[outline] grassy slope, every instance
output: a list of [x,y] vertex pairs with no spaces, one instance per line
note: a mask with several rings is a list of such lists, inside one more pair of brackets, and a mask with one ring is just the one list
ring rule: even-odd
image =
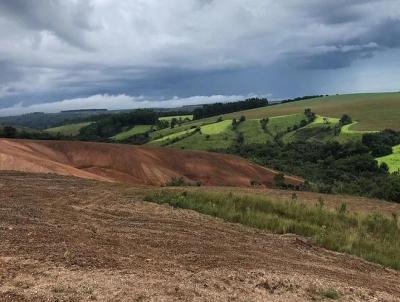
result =
[[193,127],[202,126],[208,124],[217,122],[218,118],[219,117],[214,117],[210,118],[200,120],[197,120],[185,123],[184,123],[173,128],[167,128],[156,131],[150,133],[150,137],[154,140],[159,139],[165,136],[167,136],[171,134],[184,131],[192,128]]
[[126,131],[122,132],[118,134],[113,137],[112,138],[117,141],[121,141],[129,138],[135,135],[144,133],[150,130],[153,126],[151,125],[138,125]]
[[[169,140],[181,137],[183,138],[175,143],[168,145],[172,147],[200,150],[206,150],[214,148],[223,148],[228,147],[236,136],[230,129],[231,120],[225,120],[217,123],[218,117],[209,118],[185,123],[172,129],[168,128],[150,133],[150,137],[153,139],[148,145],[163,145]],[[191,136],[185,137],[196,129],[192,127],[201,127],[202,134],[198,133]],[[208,134],[210,137],[206,138]]]
[[230,120],[225,120],[220,122],[207,125],[201,127],[201,132],[206,135],[216,135],[224,132],[228,130],[229,126],[230,128],[232,124],[232,121]]
[[[204,127],[204,125],[217,122],[218,116],[186,123],[173,129],[164,129],[150,133],[153,142],[163,137],[173,138],[185,134],[188,129],[197,126],[202,127],[202,133],[187,137],[171,145],[173,147],[205,150],[215,148],[224,148],[232,144],[236,136],[229,128],[229,120],[234,117],[246,116],[247,120],[239,125],[237,131],[243,133],[246,143],[263,143],[279,133],[285,132],[287,128],[299,123],[304,117],[303,113],[305,108],[310,108],[319,115],[314,123],[303,128],[285,135],[283,139],[287,142],[298,140],[319,141],[326,141],[333,140],[343,143],[350,141],[359,141],[366,131],[381,130],[385,128],[400,129],[400,93],[382,93],[378,94],[359,94],[334,96],[289,103],[239,112],[223,115],[225,120],[221,123]],[[338,118],[345,113],[351,115],[356,122],[343,128],[341,134],[335,136],[332,127],[338,123]],[[268,130],[266,134],[259,125],[259,118],[269,117]],[[325,124],[323,116],[329,117],[329,125]]]
[[197,129],[189,129],[191,128],[178,132],[175,132],[152,141],[148,144],[155,145],[163,145],[168,143],[168,141],[179,138],[180,137],[184,137],[189,134],[195,131]]
[[389,167],[389,170],[391,173],[400,171],[400,145],[393,147],[393,154],[383,157],[377,159],[379,163],[385,162]]
[[276,116],[269,119],[269,122],[267,126],[269,132],[273,135],[275,135],[286,131],[288,127],[292,127],[295,125],[301,123],[299,122],[305,118],[306,117],[302,114],[297,113],[295,114],[288,115],[282,116]]
[[249,119],[239,124],[237,131],[242,133],[244,137],[244,140],[245,144],[260,143],[266,143],[264,142],[269,141],[273,138],[272,137],[262,129],[259,119]]
[[92,123],[90,122],[83,122],[85,123],[81,123],[69,124],[57,127],[51,128],[46,129],[45,131],[50,133],[53,134],[57,134],[59,133],[63,135],[78,135],[81,128],[82,128]]
[[236,137],[236,133],[233,131],[231,126],[232,122],[231,120],[224,120],[224,121],[208,125],[202,126],[201,129],[201,133],[197,133],[194,135],[185,138],[181,140],[176,143],[171,145],[172,147],[179,148],[201,150],[208,150],[213,149],[228,148],[232,144]]
[[314,122],[306,126],[295,131],[289,132],[283,138],[283,142],[287,143],[295,141],[325,141],[329,140],[334,139],[334,136],[332,127],[336,125],[340,120],[336,118],[328,118],[328,123],[325,124],[324,117],[318,115]]
[[179,192],[164,191],[148,195],[147,200],[161,204],[168,204],[174,207],[196,210],[201,213],[221,218],[229,222],[238,223],[260,229],[282,234],[289,233],[310,237],[313,243],[329,249],[356,255],[370,261],[382,264],[400,270],[400,229],[397,220],[385,217],[379,214],[363,214],[349,213],[344,203],[336,211],[324,207],[322,203],[312,206],[308,206],[295,200],[285,203],[272,201],[256,196],[241,196],[223,193]]
[[334,96],[327,97],[295,102],[255,109],[225,115],[224,117],[235,117],[243,115],[250,119],[254,119],[275,116],[293,114],[303,112],[305,108],[310,108],[316,113],[320,115],[339,118],[344,113],[348,114],[359,123],[353,126],[351,130],[381,130],[388,128],[400,130],[400,93],[377,93],[375,94],[358,94]]
[[196,134],[183,139],[170,146],[172,147],[185,149],[202,150],[219,149],[228,148],[233,142],[236,137],[235,132],[229,129],[222,133],[215,135],[210,135],[207,139],[207,136],[203,134],[197,133]]
[[328,117],[328,123],[325,122],[324,117],[318,115],[315,121],[311,124],[305,127],[292,132],[285,135],[284,140],[285,142],[298,141],[328,141],[332,140],[336,141],[340,143],[346,143],[352,141],[361,141],[362,135],[372,131],[368,131],[352,130],[352,129],[358,122],[353,123],[342,127],[341,133],[338,135],[334,135],[333,127],[339,123],[339,118],[334,118]]

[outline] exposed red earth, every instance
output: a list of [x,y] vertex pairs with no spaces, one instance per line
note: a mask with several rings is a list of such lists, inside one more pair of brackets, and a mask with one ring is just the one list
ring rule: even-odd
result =
[[[114,144],[77,142],[73,141],[45,141],[0,139],[0,170],[11,170],[23,172],[50,173],[96,180],[127,183],[137,185],[152,185],[157,186],[166,184],[173,177],[183,177],[188,182],[200,182],[204,185],[229,186],[250,186],[252,179],[269,187],[273,186],[274,178],[277,172],[254,164],[235,156],[196,151],[189,151],[161,148],[153,148]],[[301,183],[302,181],[293,177],[286,177],[286,182],[296,185]]]

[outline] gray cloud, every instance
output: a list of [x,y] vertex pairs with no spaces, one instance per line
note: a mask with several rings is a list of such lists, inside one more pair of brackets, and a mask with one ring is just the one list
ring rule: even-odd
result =
[[38,0],[34,1],[24,0],[5,0],[0,2],[0,9],[3,15],[24,26],[29,30],[47,31],[52,33],[62,40],[72,45],[87,50],[91,48],[85,39],[85,31],[92,31],[96,26],[92,23],[91,16],[92,8],[89,1],[81,1],[45,0]]
[[[331,79],[332,73],[355,66],[364,69],[372,64],[374,59],[400,47],[400,2],[396,0],[289,0],[285,1],[263,0],[172,0],[154,1],[132,0],[36,0],[1,0],[0,5],[0,67],[3,72],[0,76],[0,108],[19,101],[28,104],[101,94],[119,95],[123,94],[138,95],[145,94],[156,98],[179,96],[225,94],[265,94],[271,92],[276,96],[290,96],[313,91],[321,81]],[[334,91],[346,83],[335,82],[335,86],[326,86],[323,90]],[[288,79],[296,83],[288,83]]]

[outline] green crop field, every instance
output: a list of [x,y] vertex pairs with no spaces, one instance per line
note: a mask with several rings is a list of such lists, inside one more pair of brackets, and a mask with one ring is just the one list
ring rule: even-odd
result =
[[46,129],[45,131],[52,134],[57,134],[59,133],[63,135],[73,135],[71,136],[78,135],[80,130],[81,129],[91,124],[91,122],[84,122],[82,123],[69,124],[57,127],[51,128]]
[[150,133],[150,135],[151,139],[156,140],[169,135],[179,132],[185,131],[196,127],[200,127],[208,124],[215,123],[217,122],[218,118],[219,117],[212,117],[214,118],[210,118],[188,122],[181,125],[178,125],[173,128],[166,128],[155,131]]
[[[287,143],[295,141],[324,141],[333,140],[333,139],[337,140],[339,136],[335,136],[333,127],[339,123],[339,119],[337,118],[325,117],[318,115],[314,121],[314,122],[304,127],[294,131],[287,133],[283,138],[283,142]],[[343,142],[345,142],[346,138],[342,138]]]
[[237,131],[242,133],[244,137],[244,144],[260,143],[264,143],[268,141],[272,140],[272,136],[268,133],[262,129],[259,119],[251,119],[240,123],[237,129]]
[[160,117],[159,120],[165,120],[169,121],[173,119],[173,118],[185,120],[185,119],[192,120],[193,120],[193,115],[181,115],[179,116],[172,116]]
[[236,138],[236,134],[230,127],[221,133],[212,135],[208,135],[201,133],[197,133],[193,135],[187,137],[169,146],[176,148],[186,149],[201,150],[224,149],[230,147]]
[[313,112],[323,116],[339,118],[344,114],[349,114],[354,120],[359,122],[351,128],[354,130],[383,130],[387,128],[396,130],[400,130],[400,93],[372,93],[370,94],[360,94],[342,95],[325,97],[276,105],[272,106],[254,109],[225,115],[225,119],[244,115],[249,119],[253,119],[292,114],[296,114],[302,112],[307,108],[311,108]]
[[315,120],[314,120],[313,124],[323,124],[334,125],[339,123],[340,119],[338,118],[326,117],[318,115],[317,116]]
[[305,119],[305,118],[304,114],[300,113],[301,114],[297,113],[297,114],[286,115],[282,116],[276,116],[269,118],[269,122],[267,126],[268,131],[273,135],[274,135],[285,132],[285,130],[286,132],[288,127],[292,127],[297,124],[299,124],[301,120]]
[[[223,121],[218,122],[218,116],[187,122],[172,129],[168,128],[156,131],[150,133],[151,144],[160,145],[165,145],[165,140],[175,140],[167,145],[174,147],[205,150],[229,147],[234,143],[239,131],[244,137],[244,144],[263,143],[270,141],[277,135],[284,134],[282,138],[284,142],[303,141],[336,141],[342,143],[361,140],[363,134],[389,128],[400,131],[400,93],[377,93],[375,94],[363,94],[341,95],[305,100],[222,115]],[[307,107],[317,114],[316,120],[311,125],[286,133],[288,129],[299,125],[305,117],[303,113]],[[334,128],[339,122],[339,118],[344,114],[350,115],[354,122],[343,127],[339,135]],[[239,119],[242,115],[246,116],[246,120],[238,125],[236,131],[231,130],[231,118]],[[261,118],[269,118],[266,130],[262,129],[260,122]],[[200,127],[202,132],[188,136],[186,135],[196,127]]]
[[232,120],[225,120],[223,121],[207,125],[201,127],[201,132],[206,135],[214,135],[219,134],[227,130],[232,124]]
[[[190,135],[186,135],[196,130],[191,128],[187,130],[169,135],[157,140],[150,143],[151,144],[159,144],[161,140],[161,142],[165,142],[165,140],[179,139],[175,142],[168,145],[171,147],[185,149],[206,150],[215,149],[219,149],[228,148],[233,142],[236,137],[236,133],[233,131],[231,126],[232,122],[231,120],[224,120],[224,121],[207,124],[202,125],[203,123],[199,121],[196,126],[200,126],[201,132]],[[193,125],[189,126],[193,128]]]
[[189,129],[182,131],[173,133],[162,137],[153,141],[152,143],[159,144],[163,144],[167,142],[168,140],[172,140],[181,137],[183,137],[197,130],[195,129]]
[[330,125],[320,124],[310,124],[306,126],[295,131],[290,132],[283,137],[283,142],[287,143],[295,141],[326,141],[330,140],[334,138],[334,134],[333,129]]
[[122,132],[118,134],[111,138],[117,141],[121,141],[129,138],[135,135],[145,133],[149,131],[150,131],[153,126],[151,125],[138,125],[126,131]]
[[379,164],[383,162],[385,162],[389,167],[389,171],[392,173],[396,172],[400,172],[400,145],[393,147],[393,154],[383,157],[377,159]]

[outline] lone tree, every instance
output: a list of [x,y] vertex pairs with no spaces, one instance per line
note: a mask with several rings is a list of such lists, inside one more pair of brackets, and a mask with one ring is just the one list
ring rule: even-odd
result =
[[170,123],[170,127],[171,129],[175,127],[178,123],[178,119],[176,118],[172,118],[171,122]]
[[4,137],[8,138],[12,138],[16,137],[17,132],[16,128],[9,126],[5,126],[3,129],[3,133]]
[[236,118],[233,118],[232,123],[232,129],[235,130],[236,130],[238,126],[238,122],[237,122]]
[[310,123],[314,122],[316,117],[316,115],[310,108],[306,108],[304,112],[304,114],[307,118],[307,122]]
[[282,188],[286,186],[285,182],[285,178],[283,173],[278,173],[280,174],[275,175],[274,180],[275,186],[279,188]]
[[239,146],[243,145],[245,138],[244,140],[244,136],[242,132],[239,132],[236,138],[236,145]]
[[340,120],[340,124],[343,125],[347,125],[352,123],[352,119],[349,115],[345,114],[343,114]]
[[267,117],[268,118],[264,118],[260,120],[261,128],[265,131],[267,130],[267,126],[269,122],[269,118]]

